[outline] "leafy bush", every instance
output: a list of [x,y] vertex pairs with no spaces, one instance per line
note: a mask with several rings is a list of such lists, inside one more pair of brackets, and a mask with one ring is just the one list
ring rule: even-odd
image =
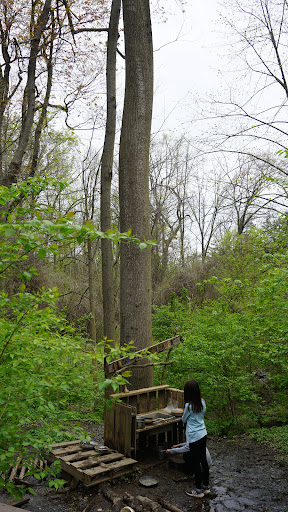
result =
[[[227,248],[219,274],[198,285],[206,288],[210,286],[217,290],[218,299],[207,301],[201,308],[191,301],[174,297],[168,306],[155,307],[153,318],[153,332],[155,336],[170,337],[176,327],[183,340],[180,346],[173,349],[172,358],[177,361],[166,369],[166,382],[175,387],[183,388],[185,381],[193,378],[199,381],[203,395],[207,399],[208,409],[208,417],[216,423],[218,432],[228,433],[237,430],[244,430],[254,425],[264,425],[273,420],[287,421],[288,413],[287,387],[288,383],[288,314],[287,288],[288,284],[288,256],[286,252],[270,254],[262,250],[268,240],[263,240],[260,233],[258,241],[253,231],[253,243],[249,244],[246,236],[245,251],[251,252],[245,255],[246,273],[244,278],[244,269],[242,263],[238,265],[239,275],[237,275],[237,257],[243,257],[242,249],[239,256],[239,241],[229,252]],[[224,273],[226,258],[233,269],[233,278]],[[155,383],[159,382],[161,373],[159,369],[155,374]],[[253,272],[257,253],[257,274]]]
[[[121,234],[111,231],[103,233],[90,223],[81,226],[73,223],[73,214],[47,221],[48,211],[36,205],[31,197],[49,186],[67,186],[44,178],[33,178],[9,188],[0,187],[0,201],[3,219],[0,225],[0,277],[4,278],[0,298],[0,452],[0,488],[6,487],[9,493],[16,492],[8,477],[9,468],[20,454],[25,465],[31,466],[36,452],[41,454],[51,443],[74,435],[67,431],[67,423],[80,417],[84,420],[85,414],[97,421],[104,412],[99,409],[104,403],[104,389],[110,385],[116,391],[119,385],[128,382],[121,373],[105,380],[103,367],[104,359],[104,340],[95,346],[75,332],[62,315],[56,312],[57,289],[50,290],[42,289],[33,293],[27,291],[26,285],[37,273],[37,268],[26,266],[27,254],[33,254],[36,261],[57,252],[61,243],[82,243],[88,236],[92,239],[108,238],[114,242],[124,239],[136,243],[141,250],[148,245],[127,233]],[[9,295],[5,289],[6,277],[17,271],[22,283],[18,290]],[[118,348],[111,348],[107,360],[131,353],[132,345]],[[84,430],[74,424],[74,434],[85,438]],[[50,485],[60,486],[62,482],[56,478],[57,470]],[[36,473],[41,479],[45,474]]]

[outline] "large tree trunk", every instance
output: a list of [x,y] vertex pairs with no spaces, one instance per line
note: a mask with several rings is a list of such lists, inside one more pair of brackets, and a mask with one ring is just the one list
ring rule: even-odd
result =
[[[111,186],[116,124],[116,57],[121,0],[113,0],[111,10],[108,36],[107,51],[106,78],[107,101],[106,131],[101,166],[101,228],[104,232],[111,228]],[[102,283],[104,336],[109,340],[114,340],[115,336],[114,288],[113,283],[113,264],[112,241],[103,238],[101,242],[102,266]]]
[[[125,96],[120,145],[119,175],[120,211],[120,231],[125,232],[131,228],[132,234],[142,239],[150,239],[149,171],[149,153],[153,95],[153,52],[149,0],[123,0],[123,8],[125,43],[126,75]],[[121,242],[120,257],[120,335],[121,343],[127,343],[133,340],[137,349],[145,348],[151,344],[152,338],[151,291],[151,256],[150,249],[146,249],[141,252],[136,245]],[[152,385],[153,375],[151,367],[135,369],[130,380],[132,390]]]

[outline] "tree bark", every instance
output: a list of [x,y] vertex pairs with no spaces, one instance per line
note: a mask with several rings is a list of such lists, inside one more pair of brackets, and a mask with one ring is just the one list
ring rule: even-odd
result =
[[[123,0],[123,8],[125,43],[126,74],[125,93],[120,145],[119,174],[120,216],[120,232],[125,232],[131,229],[132,234],[142,239],[150,239],[149,174],[149,155],[153,94],[153,52],[149,0]],[[152,341],[151,284],[151,256],[150,249],[146,249],[141,252],[137,246],[127,243],[121,243],[120,252],[120,337],[121,343],[128,343],[133,340],[138,350],[150,345]],[[152,367],[134,369],[130,380],[130,388],[135,389],[152,385],[153,378]]]
[[[89,298],[90,320],[89,319],[90,330],[90,334],[93,346],[96,347],[97,334],[96,327],[95,315],[96,307],[96,302],[94,290],[93,267],[93,260],[91,240],[89,236],[87,239],[87,250],[88,272],[88,278]],[[93,363],[95,368],[96,364],[97,363]]]
[[42,130],[46,120],[48,107],[51,93],[52,86],[53,70],[53,65],[52,61],[53,57],[53,35],[55,32],[55,22],[53,13],[51,11],[52,23],[52,28],[51,39],[50,43],[49,54],[46,58],[47,62],[47,80],[46,91],[44,99],[41,110],[40,116],[35,130],[33,152],[30,170],[30,176],[34,176],[38,166],[39,155]]
[[[101,165],[101,230],[104,232],[111,228],[111,185],[115,138],[116,124],[116,57],[121,0],[113,0],[111,8],[107,48],[106,80],[107,98],[106,130]],[[113,272],[113,261],[112,242],[107,239],[101,239],[102,268],[102,284],[104,336],[109,340],[115,340],[115,322],[114,299]]]

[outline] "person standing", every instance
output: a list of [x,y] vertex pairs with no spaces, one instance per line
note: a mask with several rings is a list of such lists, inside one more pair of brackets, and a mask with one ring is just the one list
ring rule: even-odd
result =
[[195,380],[189,380],[184,387],[184,399],[185,405],[182,420],[185,425],[186,422],[186,439],[189,444],[190,453],[194,471],[196,488],[186,491],[187,495],[192,497],[201,498],[206,494],[210,494],[211,492],[209,488],[209,468],[206,456],[206,450],[207,432],[204,421],[204,417],[206,410],[206,406],[205,402],[202,398],[198,382]]

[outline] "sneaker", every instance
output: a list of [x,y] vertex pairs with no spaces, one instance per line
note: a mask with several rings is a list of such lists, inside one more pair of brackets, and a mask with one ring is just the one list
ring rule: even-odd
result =
[[186,494],[189,496],[197,498],[203,498],[204,496],[204,494],[201,489],[199,489],[195,488],[197,489],[193,489],[186,491]]
[[212,494],[211,493],[211,491],[209,487],[208,486],[204,486],[203,484],[203,491],[204,495]]

